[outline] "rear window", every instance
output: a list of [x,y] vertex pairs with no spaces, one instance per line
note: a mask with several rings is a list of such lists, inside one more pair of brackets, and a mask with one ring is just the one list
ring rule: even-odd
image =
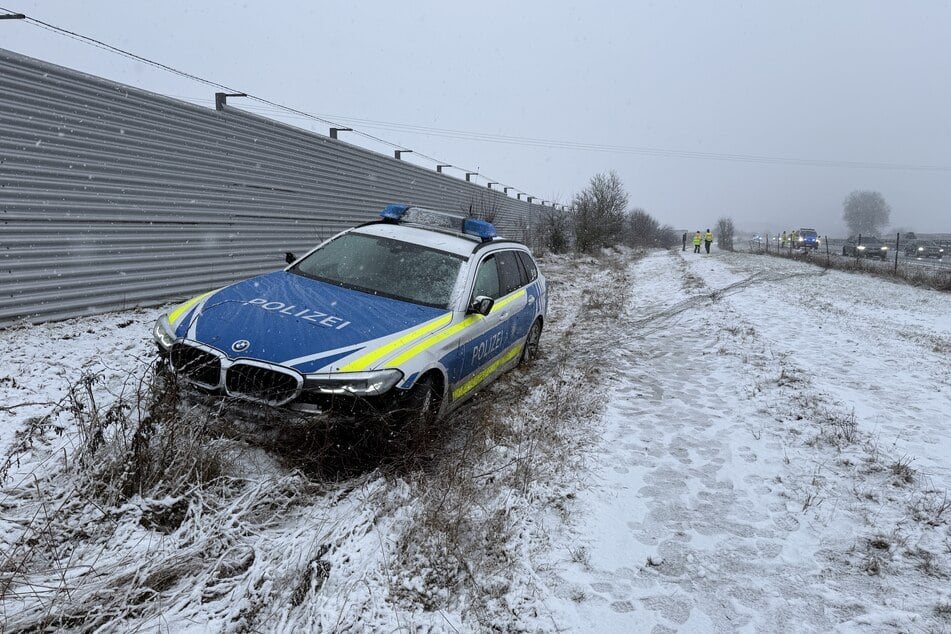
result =
[[532,258],[528,253],[521,251],[516,251],[517,255],[521,262],[527,275],[527,284],[537,279],[538,275],[537,268]]
[[522,272],[515,251],[502,251],[497,254],[501,290],[503,295],[513,292],[522,286]]

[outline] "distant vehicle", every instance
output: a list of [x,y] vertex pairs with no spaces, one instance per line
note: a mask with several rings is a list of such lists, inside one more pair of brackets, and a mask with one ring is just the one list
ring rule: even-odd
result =
[[884,261],[887,257],[889,247],[877,237],[865,236],[859,237],[850,237],[843,246],[842,256],[861,258],[878,258]]
[[906,247],[905,254],[907,257],[922,258],[927,258],[942,259],[947,251],[937,243],[914,243]]
[[807,249],[818,249],[820,244],[819,235],[815,229],[807,228],[801,228],[796,235],[796,242],[794,246]]

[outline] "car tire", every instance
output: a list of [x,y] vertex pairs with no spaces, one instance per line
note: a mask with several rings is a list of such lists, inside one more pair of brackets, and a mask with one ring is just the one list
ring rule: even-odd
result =
[[536,319],[530,329],[526,338],[519,361],[519,366],[525,366],[529,365],[537,358],[539,349],[539,343],[542,330],[542,323],[540,319]]
[[427,374],[419,379],[403,398],[398,410],[393,431],[393,439],[400,443],[397,447],[402,459],[411,459],[425,452],[435,437],[436,425],[441,405],[442,398],[437,381],[433,374]]

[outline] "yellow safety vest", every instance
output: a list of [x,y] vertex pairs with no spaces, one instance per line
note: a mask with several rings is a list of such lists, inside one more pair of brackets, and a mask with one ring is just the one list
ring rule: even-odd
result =
[[700,245],[702,240],[701,238],[701,234],[699,232],[694,235],[693,239],[693,243],[696,247],[696,245]]
[[711,232],[707,232],[705,235],[705,241],[713,242],[713,235]]

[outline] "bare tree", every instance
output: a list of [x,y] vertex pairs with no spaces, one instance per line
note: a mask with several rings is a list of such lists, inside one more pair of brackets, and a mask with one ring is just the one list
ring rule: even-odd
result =
[[878,235],[888,223],[891,212],[891,208],[879,192],[867,190],[857,190],[850,193],[844,201],[843,218],[851,234]]
[[716,226],[716,235],[717,245],[719,249],[730,251],[734,251],[734,245],[735,227],[731,218],[724,217],[718,220]]
[[654,246],[662,248],[669,248],[681,244],[681,233],[669,225],[663,225],[657,230],[654,242]]
[[553,253],[564,253],[570,250],[571,246],[572,224],[571,212],[565,208],[557,207],[544,207],[539,220],[540,225],[538,229],[545,249]]
[[598,174],[591,178],[590,185],[575,196],[573,206],[575,213],[574,219],[575,249],[580,252],[591,252],[599,248],[618,244],[622,236],[625,210],[628,204],[628,196],[619,177],[616,172],[612,171],[607,174]]
[[626,242],[633,246],[649,247],[654,246],[659,228],[659,222],[643,209],[637,208],[628,212],[626,219],[627,223]]

